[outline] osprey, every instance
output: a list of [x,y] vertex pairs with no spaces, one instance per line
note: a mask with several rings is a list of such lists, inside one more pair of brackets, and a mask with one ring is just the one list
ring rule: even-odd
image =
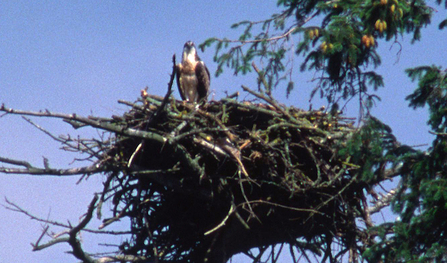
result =
[[176,66],[177,83],[181,97],[184,100],[195,103],[207,98],[209,90],[210,82],[210,74],[208,70],[203,61],[201,61],[198,55],[194,43],[191,41],[187,41],[184,46],[182,57],[182,62]]

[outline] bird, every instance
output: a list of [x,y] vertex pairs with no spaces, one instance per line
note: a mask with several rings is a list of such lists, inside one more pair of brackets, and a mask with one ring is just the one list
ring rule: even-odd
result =
[[177,83],[182,100],[193,103],[198,103],[202,101],[207,99],[209,91],[210,83],[210,74],[208,69],[203,61],[199,57],[197,53],[197,49],[192,41],[187,41],[184,45],[181,63],[176,65],[176,69]]

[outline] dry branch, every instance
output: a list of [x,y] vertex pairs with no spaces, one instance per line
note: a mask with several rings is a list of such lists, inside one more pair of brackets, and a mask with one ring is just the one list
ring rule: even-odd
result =
[[76,168],[62,169],[55,169],[47,167],[42,168],[34,167],[30,163],[23,161],[0,157],[0,163],[4,163],[13,165],[18,166],[23,166],[26,168],[4,167],[0,167],[0,172],[10,174],[18,174],[37,175],[41,175],[68,176],[88,174],[92,174],[104,172],[109,170],[102,166],[98,163],[88,166]]

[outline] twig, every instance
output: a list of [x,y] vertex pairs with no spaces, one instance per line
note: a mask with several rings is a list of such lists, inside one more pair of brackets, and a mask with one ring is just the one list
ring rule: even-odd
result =
[[33,166],[25,161],[9,159],[9,158],[0,157],[0,163],[5,163],[15,165],[24,166],[27,168],[18,168],[4,167],[0,167],[0,172],[10,174],[42,175],[63,176],[68,176],[88,174],[93,174],[107,171],[111,168],[106,168],[102,166],[100,162],[94,163],[93,165],[76,168],[62,169],[55,169],[48,167],[42,168],[38,168]]
[[66,140],[63,140],[55,136],[48,131],[42,127],[33,122],[32,120],[24,116],[22,116],[23,119],[38,129],[46,134],[54,140],[64,144],[66,143]]
[[205,232],[204,235],[206,236],[214,232],[225,225],[226,222],[229,218],[231,214],[235,211],[235,207],[233,203],[230,207],[230,209],[226,216],[217,226],[210,230]]
[[[199,134],[209,132],[224,132],[228,131],[221,128],[201,128],[199,129],[195,129],[181,134],[174,137],[172,133],[171,134],[172,138],[168,139],[171,144],[174,144],[183,139]],[[182,122],[182,124],[185,123],[185,124],[188,122]]]
[[89,255],[84,252],[78,239],[77,238],[77,234],[86,227],[86,226],[90,221],[92,218],[93,212],[95,208],[95,205],[98,199],[98,195],[95,195],[88,207],[88,209],[86,215],[82,221],[76,226],[70,230],[68,243],[69,243],[73,250],[73,255],[77,258],[81,260],[85,263],[95,263],[95,260],[89,256]]
[[105,200],[105,195],[108,193],[112,180],[116,177],[117,173],[118,172],[112,172],[107,175],[107,179],[106,180],[103,184],[104,185],[103,189],[101,193],[101,196],[98,203],[97,208],[97,218],[100,219],[102,218],[102,206]]
[[224,156],[229,156],[227,152],[225,151],[220,147],[215,144],[210,143],[207,141],[201,138],[193,138],[193,141],[198,144],[208,149],[209,150]]
[[39,246],[39,244],[41,240],[47,232],[49,228],[49,225],[46,225],[38,239],[34,244],[32,242],[31,244],[33,248],[33,252],[35,250],[34,248]]
[[[259,77],[262,83],[263,84],[267,94],[270,96],[271,92],[271,88],[268,84],[263,73],[260,71],[254,62],[252,62],[252,66],[254,70],[255,70]],[[260,90],[261,92],[263,91],[261,90]]]
[[[81,230],[85,230],[86,226],[91,219],[98,197],[96,194],[89,205],[87,213],[83,220],[75,227],[70,227],[70,230],[68,232],[64,231],[64,233],[68,233],[69,237],[58,238],[54,238],[46,243],[40,245],[39,243],[44,235],[48,230],[48,225],[44,230],[40,237],[38,239],[36,243],[32,244],[34,252],[51,246],[58,243],[67,242],[72,247],[73,251],[73,255],[77,258],[81,260],[85,263],[96,263],[96,261],[82,250],[79,240],[77,240],[77,235]],[[14,207],[19,211],[27,215],[32,219],[42,221],[42,220],[31,215],[16,205],[10,202],[6,198],[6,202]],[[51,224],[60,226],[69,227],[59,223],[55,222],[51,222]],[[44,220],[48,223],[50,221]]]
[[[27,169],[31,169],[34,167],[28,162],[20,160],[16,160],[2,157],[0,157],[0,162],[5,163],[11,164],[14,165],[23,166],[27,168]],[[2,171],[2,169],[6,169],[8,168],[0,167],[0,171]],[[7,173],[7,171],[3,171],[6,173]]]
[[291,121],[295,123],[298,123],[296,119],[288,113],[279,105],[278,105],[276,101],[269,97],[267,97],[264,95],[260,93],[254,91],[247,87],[243,85],[242,84],[242,89],[247,92],[265,101],[271,105],[278,111]]
[[210,113],[202,110],[201,109],[197,109],[197,112],[201,115],[206,117],[214,121],[222,130],[228,138],[230,141],[234,142],[236,138],[235,135],[230,132],[230,129],[225,126],[220,120]]
[[[10,206],[7,206],[3,205],[6,209],[24,214],[32,220],[33,220],[44,223],[46,225],[51,225],[60,227],[68,229],[71,228],[71,224],[66,224],[55,221],[40,218],[30,213],[16,204],[10,201],[9,199],[5,198],[5,202]],[[92,229],[85,228],[83,231],[96,234],[105,234],[110,235],[108,234],[117,235],[126,235],[131,233],[127,231],[100,231]],[[66,231],[63,233],[67,233]]]
[[142,141],[137,147],[129,159],[127,166],[128,168],[131,167],[131,166],[136,155],[142,148],[143,144],[144,146],[144,141]]
[[49,241],[44,244],[40,245],[36,242],[35,244],[31,244],[33,247],[33,251],[37,251],[42,250],[58,243],[64,243],[69,241],[69,237],[63,237],[59,238],[55,238]]
[[447,133],[441,133],[437,132],[429,131],[430,134],[443,137],[446,136],[447,136]]
[[5,202],[10,206],[6,206],[4,205],[5,208],[12,211],[21,213],[25,215],[31,219],[31,220],[35,220],[43,223],[57,226],[65,228],[69,228],[70,226],[66,224],[64,224],[57,222],[45,219],[40,218],[31,214],[27,211],[22,208],[16,204],[10,201],[5,197]]
[[276,36],[268,38],[264,38],[251,40],[231,40],[215,38],[213,39],[220,42],[237,43],[246,44],[253,43],[257,43],[267,41],[267,42],[271,41],[275,41],[284,38],[286,38],[291,34],[296,31],[299,27],[297,26],[292,26],[290,29],[281,35]]
[[372,214],[379,212],[382,208],[389,206],[389,205],[393,199],[400,190],[401,186],[401,184],[399,184],[399,186],[394,189],[390,190],[388,193],[383,196],[371,207],[367,207],[365,210],[367,213]]
[[[307,212],[316,213],[322,215],[323,215],[323,213],[317,210],[313,209],[299,208],[288,206],[287,206],[272,202],[263,200],[252,200],[254,201],[249,201],[250,204],[265,204],[274,206],[290,210],[302,212]],[[244,204],[240,204],[237,206],[241,206]]]
[[182,122],[176,127],[172,130],[170,134],[171,138],[170,138],[170,143],[174,143],[180,139],[174,138],[171,137],[173,137],[177,135],[179,131],[180,132],[187,124],[187,121],[185,120]]
[[96,121],[90,118],[79,116],[75,114],[70,114],[54,113],[49,111],[39,112],[28,111],[18,110],[7,108],[3,105],[0,107],[0,111],[12,114],[41,117],[59,118],[61,119],[74,121],[89,125],[92,127],[101,129],[132,137],[138,138],[158,141],[163,143],[168,139],[156,133],[129,128],[125,125],[115,124],[112,123],[112,120],[108,121]]
[[147,258],[143,256],[125,255],[117,255],[115,256],[108,256],[99,258],[95,261],[98,263],[120,262],[153,262],[151,261],[146,261],[148,260]]
[[111,224],[114,222],[118,221],[126,215],[125,212],[128,208],[129,208],[130,204],[127,204],[121,211],[119,214],[113,217],[103,221],[103,225],[102,223],[98,228],[98,229],[102,229]]
[[164,111],[170,96],[171,96],[173,83],[175,77],[176,71],[176,60],[175,53],[172,58],[173,65],[173,69],[171,75],[170,80],[168,84],[168,89],[166,94],[156,112],[152,115],[149,116],[151,117],[149,122],[153,122],[157,120],[159,117],[162,111]]

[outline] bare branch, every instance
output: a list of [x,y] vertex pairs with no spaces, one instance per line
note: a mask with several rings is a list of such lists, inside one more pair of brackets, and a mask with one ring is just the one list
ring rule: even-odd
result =
[[[30,218],[32,220],[33,220],[44,223],[46,225],[51,225],[69,229],[72,227],[70,224],[65,224],[57,221],[53,221],[48,219],[44,219],[34,215],[30,213],[18,205],[10,201],[9,199],[5,198],[5,202],[10,206],[4,205],[2,206],[6,208],[6,209],[23,214]],[[97,230],[85,228],[84,227],[83,231],[96,234],[126,235],[131,233],[128,231],[111,231]],[[48,231],[44,229],[44,233]],[[66,231],[62,232],[65,233],[69,233]],[[61,233],[57,235],[58,236],[62,235],[61,234]]]
[[86,227],[86,226],[90,221],[92,219],[94,208],[95,210],[95,205],[98,199],[98,195],[95,194],[95,195],[88,207],[88,210],[84,219],[76,226],[70,230],[68,243],[69,243],[73,250],[73,255],[77,258],[81,260],[85,263],[95,263],[95,260],[89,256],[89,255],[84,252],[78,239],[77,238],[77,234]]
[[217,225],[217,226],[210,230],[205,232],[204,234],[205,236],[210,234],[217,230],[223,226],[224,226],[226,222],[234,211],[235,211],[235,207],[234,204],[232,204],[228,213],[222,221],[222,222]]
[[32,220],[35,220],[43,223],[61,227],[65,228],[69,228],[70,227],[69,225],[58,222],[40,218],[30,213],[16,204],[10,201],[5,197],[5,201],[9,206],[2,205],[6,208],[6,209],[24,214]]
[[101,162],[97,162],[92,165],[77,168],[61,169],[55,169],[48,167],[41,168],[35,167],[25,161],[9,159],[9,158],[0,157],[0,163],[5,163],[13,165],[25,166],[27,168],[0,167],[0,173],[13,174],[40,175],[66,176],[80,175],[85,174],[92,174],[104,172],[109,171],[101,165]]
[[279,106],[277,102],[272,98],[270,96],[268,97],[260,93],[254,91],[247,87],[243,85],[242,84],[242,89],[243,89],[256,97],[257,97],[265,101],[271,105],[278,111],[280,112],[286,117],[290,120],[296,123],[297,121],[295,118],[285,111],[284,110],[281,106]]
[[[0,157],[0,162],[7,163],[14,165],[23,166],[29,169],[33,168],[29,162],[18,160],[9,159],[9,158]],[[0,167],[0,171],[2,171],[1,169],[4,167]],[[8,173],[8,171],[3,171],[6,173]]]
[[67,140],[64,140],[58,137],[57,137],[42,127],[33,122],[32,120],[24,116],[22,116],[22,118],[33,126],[35,127],[46,134],[54,140],[59,142],[65,145]]
[[286,38],[296,31],[296,30],[300,28],[301,27],[295,26],[293,26],[289,28],[289,30],[284,33],[280,35],[275,36],[268,38],[264,38],[249,40],[232,40],[215,38],[213,39],[220,42],[229,43],[240,43],[243,45],[253,43],[257,43],[267,41],[265,42],[276,41],[285,38]]
[[37,245],[38,247],[38,245],[47,232],[49,228],[49,227],[47,224],[44,229],[41,234],[41,235],[36,242],[36,243],[33,244],[32,242],[31,244],[33,247],[33,252],[34,250],[34,249]]
[[380,198],[372,207],[367,207],[366,212],[370,214],[373,214],[379,212],[382,208],[387,207],[388,207],[393,199],[399,191],[399,190],[401,187],[400,185],[394,189],[391,190]]
[[[44,244],[39,244],[43,237],[47,233],[49,226],[46,226],[36,242],[37,243],[32,244],[33,248],[33,251],[36,251],[44,249],[53,245],[59,243],[67,242],[72,247],[73,251],[73,255],[84,262],[89,263],[93,263],[97,262],[83,251],[81,246],[79,240],[77,240],[77,235],[81,230],[85,230],[86,225],[89,223],[92,217],[98,197],[99,196],[95,195],[90,204],[87,211],[86,215],[82,221],[75,227],[57,222],[43,219],[36,217],[15,204],[6,199],[6,201],[11,207],[6,206],[6,208],[15,211],[22,213],[26,215],[32,219],[49,224],[59,226],[66,228],[70,228],[70,231],[64,231],[60,234],[53,236],[54,238]],[[68,234],[70,237],[58,237],[63,234]]]
[[52,239],[44,244],[40,245],[39,242],[40,240],[33,244],[33,243],[31,244],[33,248],[33,251],[37,251],[42,250],[56,244],[60,243],[64,243],[69,241],[69,237],[62,237],[60,238],[56,238]]
[[113,119],[107,120],[99,119],[95,120],[95,118],[91,117],[86,118],[75,114],[70,114],[54,113],[47,110],[38,112],[18,110],[9,108],[6,108],[3,104],[0,108],[0,111],[10,114],[23,115],[28,116],[43,117],[58,118],[60,119],[78,122],[96,128],[120,134],[138,138],[158,141],[162,143],[166,141],[166,138],[158,134],[151,132],[129,128],[124,125],[116,124],[112,123]]

